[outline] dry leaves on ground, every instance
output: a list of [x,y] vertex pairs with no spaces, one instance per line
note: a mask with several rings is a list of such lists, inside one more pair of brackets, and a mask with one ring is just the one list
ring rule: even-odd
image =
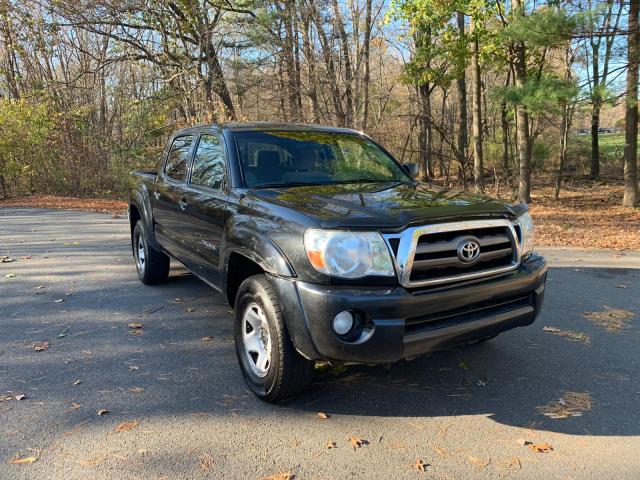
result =
[[333,441],[328,441],[326,444],[326,449],[333,449],[337,447],[337,443]]
[[583,316],[592,321],[602,328],[610,332],[616,333],[619,332],[625,328],[631,319],[636,317],[636,313],[621,309],[607,309],[600,312],[584,312]]
[[316,415],[319,418],[323,420],[326,420],[330,418],[330,415],[327,414],[323,412],[317,412]]
[[10,263],[15,261],[14,259],[8,256],[0,256],[0,263]]
[[202,453],[198,458],[199,464],[203,472],[208,472],[211,468],[213,464],[213,458],[210,454]]
[[550,403],[544,406],[537,407],[537,410],[544,415],[554,419],[558,419],[581,416],[586,411],[590,411],[592,407],[592,400],[589,393],[569,392],[564,393],[563,397],[556,401]]
[[9,464],[27,464],[37,462],[40,458],[40,450],[33,449],[29,448],[30,451],[35,452],[35,454],[27,456],[20,456],[19,452],[13,457],[6,462]]
[[116,432],[120,433],[122,432],[129,431],[135,428],[139,425],[139,422],[136,420],[133,421],[123,422],[116,427]]
[[483,468],[489,465],[492,459],[484,460],[474,456],[469,456],[468,458],[470,462],[477,466],[481,468]]
[[353,448],[355,450],[362,447],[362,446],[369,445],[369,441],[362,439],[358,437],[350,437],[348,440],[351,445]]
[[214,339],[214,337],[209,336],[205,336],[204,338],[203,336],[201,340],[204,342],[207,342],[215,340]]
[[133,329],[140,329],[144,328],[144,324],[139,322],[132,322],[128,324],[128,328]]
[[559,200],[553,198],[554,189],[550,182],[548,186],[534,188],[531,210],[536,226],[536,243],[547,246],[624,249],[640,250],[640,231],[637,227],[640,222],[640,210],[621,207],[623,188],[622,184],[610,185],[594,182],[585,182],[581,184],[565,185]]
[[425,464],[421,459],[416,459],[414,463],[412,465],[412,469],[416,470],[420,472],[425,472],[427,467],[429,466],[429,463]]
[[142,393],[144,390],[144,388],[135,386],[137,387],[133,387],[129,389],[128,388],[128,392],[133,393]]
[[100,213],[125,213],[127,209],[127,202],[118,200],[92,199],[84,199],[69,197],[65,197],[46,195],[36,195],[32,196],[0,200],[0,208],[5,207],[21,207],[40,208],[59,209],[88,211]]
[[528,445],[529,449],[537,453],[548,453],[552,451],[553,451],[553,447],[548,443],[544,442],[546,443],[537,443]]
[[553,333],[559,336],[567,338],[570,340],[586,344],[590,344],[591,338],[586,334],[582,332],[572,331],[566,331],[555,327],[545,326],[543,329],[544,332]]
[[50,346],[49,342],[45,341],[41,342],[38,342],[33,344],[32,347],[35,351],[40,351],[47,350]]
[[111,412],[110,411],[106,409],[100,409],[96,412],[98,416],[102,416],[107,414]]
[[261,480],[294,480],[295,476],[290,472],[281,472],[269,476],[261,478]]

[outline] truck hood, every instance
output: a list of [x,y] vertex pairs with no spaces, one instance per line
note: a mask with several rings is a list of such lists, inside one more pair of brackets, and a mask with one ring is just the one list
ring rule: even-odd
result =
[[497,201],[482,196],[450,189],[432,189],[423,184],[374,183],[357,183],[359,184],[319,185],[271,188],[251,190],[248,194],[256,199],[292,209],[312,218],[324,228],[377,228],[390,229],[399,228],[409,225],[455,218],[460,219],[483,217],[514,217],[526,210],[526,206]]

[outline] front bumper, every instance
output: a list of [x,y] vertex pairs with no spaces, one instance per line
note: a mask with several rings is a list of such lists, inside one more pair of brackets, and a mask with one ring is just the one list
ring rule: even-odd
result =
[[[411,291],[401,287],[360,286],[333,286],[313,284],[274,277],[273,281],[278,291],[282,310],[295,346],[306,357],[312,359],[367,363],[390,363],[406,357],[433,352],[491,336],[516,327],[531,324],[542,307],[546,274],[546,263],[543,257],[533,254],[524,261],[518,269],[507,274],[449,286]],[[360,311],[374,329],[363,341],[343,342],[332,332],[330,325],[335,315],[344,310]]]

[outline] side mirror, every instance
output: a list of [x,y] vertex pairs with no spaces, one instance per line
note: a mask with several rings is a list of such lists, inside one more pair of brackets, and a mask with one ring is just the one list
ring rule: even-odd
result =
[[419,173],[419,166],[415,163],[405,163],[407,164],[402,164],[403,169],[408,173],[411,178],[415,180],[417,177]]

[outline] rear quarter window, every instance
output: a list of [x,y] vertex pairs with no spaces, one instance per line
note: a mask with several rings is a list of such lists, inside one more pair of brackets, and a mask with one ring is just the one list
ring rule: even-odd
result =
[[181,136],[174,139],[170,148],[165,165],[164,173],[171,178],[178,181],[184,181],[187,172],[191,149],[193,142],[193,136],[189,135],[190,136]]

